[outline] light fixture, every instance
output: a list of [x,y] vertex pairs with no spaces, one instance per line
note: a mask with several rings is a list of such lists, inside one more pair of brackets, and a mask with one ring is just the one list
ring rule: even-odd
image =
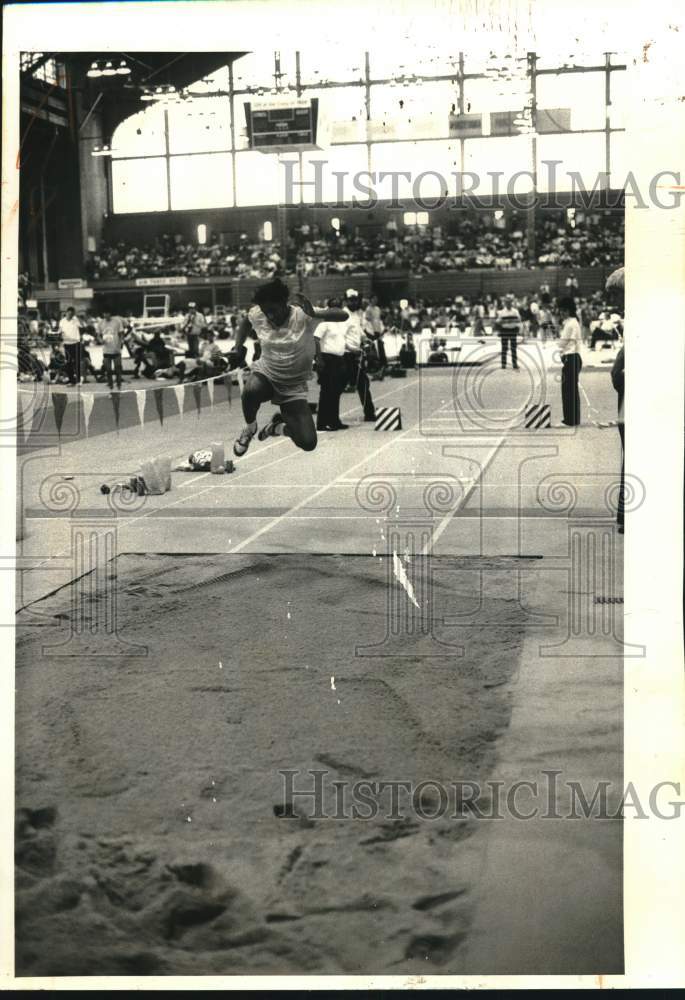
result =
[[93,78],[102,75],[97,62],[93,62],[90,67],[87,73],[87,76]]
[[119,64],[118,68],[116,69],[116,73],[120,75],[128,75],[132,72],[130,68],[127,64],[126,61],[122,59]]
[[116,70],[113,66],[112,61],[107,61],[103,70],[102,71],[102,76],[111,76],[116,75]]
[[106,144],[101,147],[98,145],[94,146],[91,152],[91,156],[112,156],[114,152],[108,144]]

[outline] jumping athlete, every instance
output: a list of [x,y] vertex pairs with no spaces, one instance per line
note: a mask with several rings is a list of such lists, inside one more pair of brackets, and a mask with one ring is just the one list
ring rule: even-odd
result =
[[[318,364],[319,344],[313,333],[320,322],[343,322],[349,317],[346,311],[337,308],[314,309],[307,298],[299,294],[293,295],[291,303],[288,287],[277,278],[257,289],[252,305],[237,332],[232,358],[233,365],[239,364],[245,355],[245,340],[255,334],[261,348],[261,356],[253,365],[245,383],[241,399],[246,424],[233,446],[234,454],[239,457],[245,454],[253,437],[258,433],[259,441],[278,434],[290,437],[296,446],[306,451],[314,450],[318,441],[311,410],[307,400],[307,381],[313,376],[313,363]],[[278,404],[280,409],[259,432],[256,417],[261,404],[268,401]]]

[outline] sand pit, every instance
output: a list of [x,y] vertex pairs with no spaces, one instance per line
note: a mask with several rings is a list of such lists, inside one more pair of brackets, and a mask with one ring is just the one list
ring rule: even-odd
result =
[[[417,632],[380,656],[355,656],[355,647],[379,644],[386,633],[388,566],[386,559],[325,555],[125,555],[115,562],[119,638],[147,646],[147,656],[106,657],[95,636],[92,656],[66,657],[42,650],[68,637],[73,585],[64,588],[20,615],[17,636],[17,972],[18,976],[282,973],[459,973],[482,859],[477,819],[451,801],[441,818],[427,819],[404,798],[395,818],[384,808],[371,818],[336,819],[336,782],[381,781],[485,782],[496,760],[497,740],[509,722],[509,684],[517,669],[524,628],[516,602],[495,596],[484,599],[482,628],[446,628],[441,618],[479,605],[479,579],[473,560],[438,559],[433,605],[437,641]],[[313,802],[287,799],[283,769],[296,771],[296,788],[313,788],[312,770],[324,771],[324,818],[312,818]],[[440,811],[437,791],[427,788],[419,802],[427,815]],[[463,646],[463,656],[449,655],[455,641]],[[102,595],[90,595],[94,615]],[[495,573],[487,592],[497,594]]]

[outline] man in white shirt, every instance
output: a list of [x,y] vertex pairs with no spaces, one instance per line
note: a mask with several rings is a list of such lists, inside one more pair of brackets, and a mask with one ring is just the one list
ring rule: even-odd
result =
[[507,293],[504,297],[503,306],[497,313],[495,326],[501,340],[501,368],[506,369],[507,350],[510,346],[513,370],[518,370],[517,355],[517,339],[521,329],[521,319],[519,311],[515,306],[513,294]]
[[345,357],[347,369],[347,383],[357,390],[364,412],[364,421],[369,422],[375,421],[375,410],[371,395],[369,380],[364,368],[362,345],[364,339],[363,314],[361,307],[361,300],[357,291],[349,288],[346,293],[345,307],[348,313],[348,321],[344,324],[345,330]]
[[68,307],[64,316],[59,323],[59,330],[66,357],[66,373],[71,385],[79,384],[81,377],[81,359],[80,355],[81,345],[81,326],[73,307]]
[[[318,370],[320,390],[317,414],[317,431],[335,431],[345,429],[349,426],[341,422],[339,413],[340,399],[347,381],[347,367],[345,357],[345,335],[346,323],[327,323],[320,324],[315,333],[320,342],[320,352],[318,364]],[[341,302],[336,299],[329,299],[328,308],[341,308]]]

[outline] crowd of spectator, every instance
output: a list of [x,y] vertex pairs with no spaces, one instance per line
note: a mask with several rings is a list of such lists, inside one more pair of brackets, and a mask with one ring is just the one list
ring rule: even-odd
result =
[[[124,377],[189,381],[223,374],[228,368],[228,357],[243,311],[236,308],[213,315],[209,309],[198,309],[192,304],[185,313],[179,313],[158,329],[147,329],[131,316],[115,317],[105,305],[97,314],[88,310],[78,315],[71,308],[62,316],[21,318],[19,326],[19,377],[23,380],[43,380],[61,384],[107,382],[112,388],[114,376],[120,389]],[[482,296],[455,296],[438,302],[423,298],[398,300],[382,307],[375,296],[363,302],[364,325],[371,342],[399,335],[400,341],[410,342],[415,335],[431,333],[436,351],[442,346],[442,338],[456,333],[485,339],[496,335],[496,319],[505,297],[487,293]],[[569,279],[565,291],[574,296],[584,344],[592,350],[617,340],[622,334],[622,319],[605,300],[604,292],[581,296],[574,279]],[[546,284],[535,293],[511,297],[521,319],[521,336],[545,342],[558,336],[559,322],[554,297]],[[377,352],[391,357],[391,349]],[[250,355],[260,348],[254,343]],[[96,353],[102,363],[94,365]]]
[[351,275],[387,271],[408,271],[418,274],[488,268],[503,270],[545,266],[586,267],[590,266],[615,267],[622,265],[624,248],[622,213],[572,213],[539,211],[536,217],[536,251],[530,252],[525,221],[520,214],[488,213],[460,213],[449,234],[440,227],[412,226],[399,231],[393,221],[381,232],[366,234],[339,222],[336,229],[321,230],[317,224],[302,224],[290,230],[285,250],[277,240],[255,242],[242,233],[228,245],[214,233],[205,244],[192,243],[180,235],[158,237],[146,244],[136,245],[122,241],[112,244],[103,243],[85,262],[89,280],[132,280],[140,277],[205,276],[263,279],[295,272],[307,276],[338,274]]

